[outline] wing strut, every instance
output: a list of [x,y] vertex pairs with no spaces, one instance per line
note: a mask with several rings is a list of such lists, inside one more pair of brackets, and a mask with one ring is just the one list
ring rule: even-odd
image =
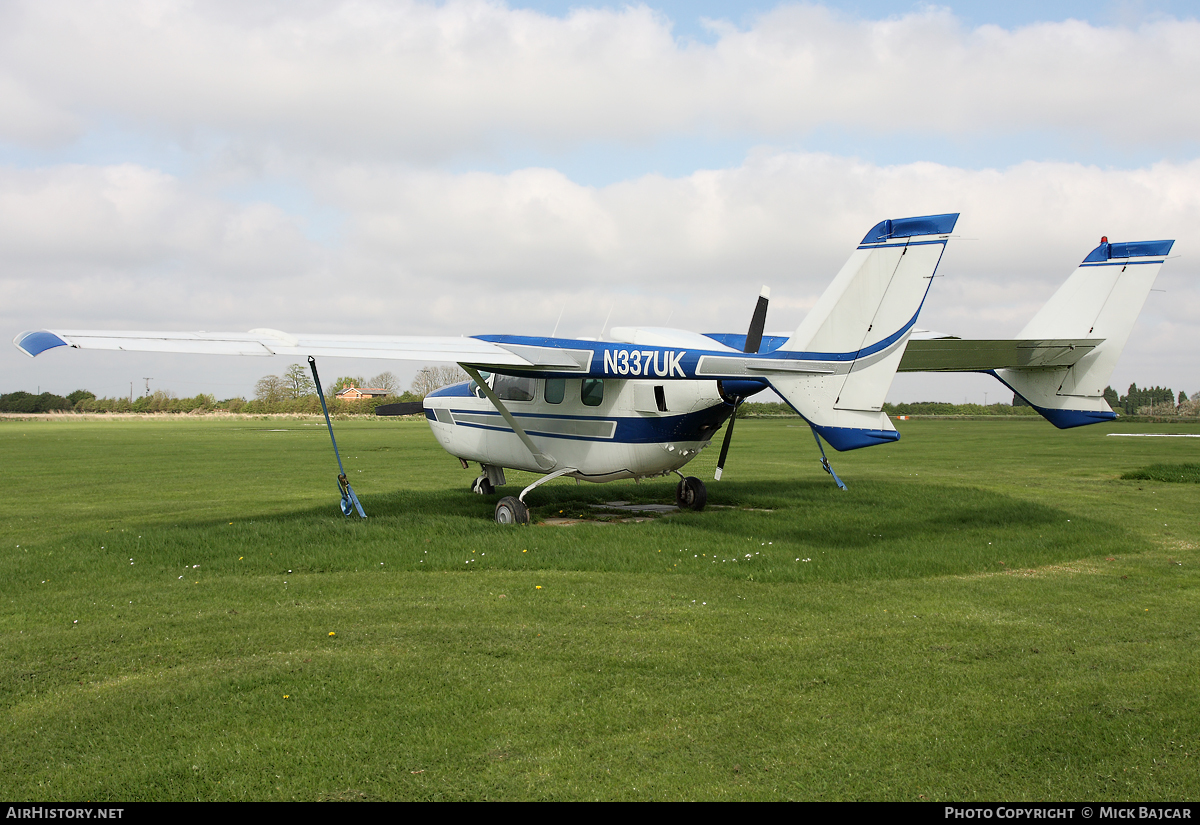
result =
[[308,356],[308,360],[320,400],[338,464],[339,470],[338,481],[341,498],[340,508],[345,516],[350,516],[356,510],[360,518],[366,518],[365,513],[346,477],[337,447],[329,414],[318,374],[314,356]]
[[483,379],[475,368],[464,364],[460,364],[463,370],[467,372],[488,399],[529,450],[538,466],[545,472],[553,470],[557,463],[552,456],[542,453],[536,446],[528,435]]

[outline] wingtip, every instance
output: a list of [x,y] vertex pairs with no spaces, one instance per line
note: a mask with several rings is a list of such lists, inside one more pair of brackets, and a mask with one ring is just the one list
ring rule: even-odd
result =
[[14,345],[30,357],[34,357],[49,349],[61,346],[68,346],[67,342],[57,335],[47,330],[35,330],[20,333],[13,340]]

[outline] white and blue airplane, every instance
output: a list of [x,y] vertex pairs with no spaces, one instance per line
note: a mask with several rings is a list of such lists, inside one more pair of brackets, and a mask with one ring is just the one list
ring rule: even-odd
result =
[[[505,469],[528,471],[542,476],[515,496],[501,497],[495,510],[498,523],[529,523],[525,496],[543,483],[563,476],[595,482],[678,474],[677,505],[698,510],[706,503],[704,483],[681,472],[728,420],[715,478],[721,478],[739,404],[770,387],[809,424],[821,451],[821,463],[844,490],[825,457],[822,439],[840,452],[895,441],[900,437],[882,407],[896,371],[987,371],[1023,397],[1056,427],[1068,428],[1116,418],[1101,396],[1156,276],[1174,241],[1099,244],[1015,340],[967,340],[915,330],[917,319],[959,214],[955,213],[881,221],[868,232],[802,323],[789,335],[763,336],[769,292],[764,286],[747,334],[701,334],[659,327],[614,328],[606,341],[487,334],[470,338],[304,334],[259,328],[246,333],[39,330],[19,334],[13,343],[31,357],[56,347],[116,350],[310,358],[332,356],[458,363],[473,380],[431,392],[420,405],[390,405],[381,414],[424,412],[436,438],[465,468],[476,461],[482,469],[471,488],[485,495],[506,484]],[[343,512],[363,511],[342,473],[339,477]]]

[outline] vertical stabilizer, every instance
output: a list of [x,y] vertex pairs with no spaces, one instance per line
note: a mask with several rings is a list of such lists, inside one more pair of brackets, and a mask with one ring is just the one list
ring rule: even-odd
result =
[[996,371],[996,376],[1020,395],[1059,428],[1068,428],[1116,418],[1102,395],[1158,273],[1173,244],[1173,240],[1109,243],[1105,237],[1019,334],[1020,339],[1104,339],[1094,349],[1070,367],[1035,369],[1005,369]]
[[771,384],[836,450],[852,449],[899,438],[881,408],[957,217],[958,213],[881,221],[866,236],[790,339],[776,352],[781,356],[823,362],[829,367],[826,375],[772,375]]

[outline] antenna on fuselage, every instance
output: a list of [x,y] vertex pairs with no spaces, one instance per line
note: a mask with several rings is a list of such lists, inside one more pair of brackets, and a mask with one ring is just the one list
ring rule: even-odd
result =
[[610,308],[600,334],[598,340],[603,340],[604,334],[607,328],[607,325],[611,317],[612,310],[615,306],[615,300],[610,304]]
[[561,308],[552,333],[551,338],[555,337],[563,315],[566,305],[564,301],[563,307]]

